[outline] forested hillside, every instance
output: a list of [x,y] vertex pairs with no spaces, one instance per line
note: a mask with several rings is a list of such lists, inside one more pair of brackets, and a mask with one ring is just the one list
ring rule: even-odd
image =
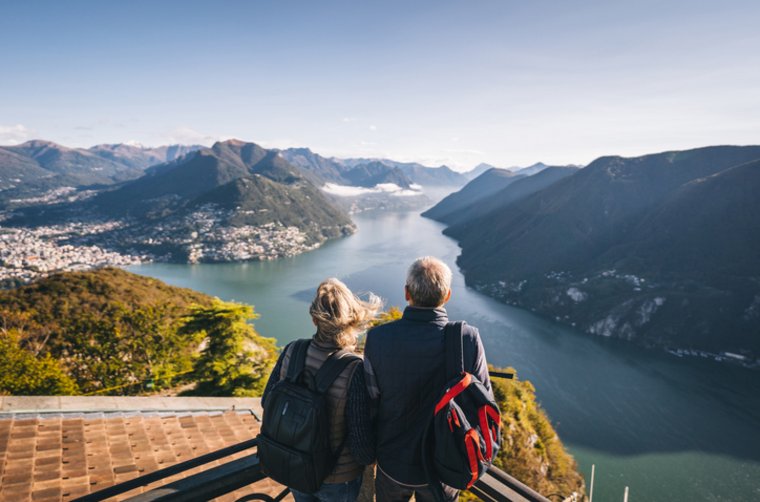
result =
[[251,306],[227,303],[191,290],[169,286],[160,281],[116,269],[103,269],[98,271],[58,274],[17,289],[0,292],[0,356],[6,366],[0,377],[0,393],[27,394],[68,394],[95,393],[125,395],[145,393],[186,383],[195,384],[198,391],[207,395],[253,395],[259,392],[270,369],[276,349],[274,340],[259,336],[247,322],[256,317]]

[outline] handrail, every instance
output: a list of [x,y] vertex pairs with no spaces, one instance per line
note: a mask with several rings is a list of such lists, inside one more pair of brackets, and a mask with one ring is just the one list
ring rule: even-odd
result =
[[106,499],[172,476],[191,469],[257,446],[258,442],[257,438],[246,441],[205,454],[188,460],[132,479],[103,489],[78,498],[71,502],[98,502]]
[[[267,477],[262,473],[257,453],[241,458],[135,496],[125,500],[132,502],[198,502],[208,500],[229,493]],[[219,450],[173,466],[153,472],[76,499],[74,502],[94,502],[103,500],[149,484],[156,481],[233,454],[256,445],[256,439]],[[491,465],[488,471],[470,490],[475,495],[487,502],[550,502],[548,499],[513,477]],[[275,497],[259,493],[248,495],[237,501],[261,500],[265,502],[280,502],[290,491],[286,488]]]
[[492,465],[485,475],[474,484],[470,491],[484,501],[490,501],[499,502],[503,501],[516,502],[551,502],[550,500],[510,475]]
[[[127,499],[130,502],[204,502],[237,490],[268,477],[261,472],[259,459],[257,454],[253,454],[208,470]],[[278,496],[273,498],[263,493],[258,493],[246,496],[243,500],[262,500],[266,502],[281,501],[289,492],[289,488],[284,488]]]

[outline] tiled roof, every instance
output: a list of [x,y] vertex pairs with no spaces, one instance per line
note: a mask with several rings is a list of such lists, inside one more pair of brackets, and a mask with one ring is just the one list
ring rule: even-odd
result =
[[[257,435],[259,428],[258,400],[210,398],[16,398],[0,398],[0,501],[42,500],[49,501],[69,500],[206,453],[250,439]],[[257,492],[275,496],[284,488],[270,480],[264,480],[235,493],[224,496],[221,500],[236,500],[246,494]],[[151,489],[251,453],[247,451],[150,485],[145,489]],[[122,499],[145,490],[138,489],[123,495]]]

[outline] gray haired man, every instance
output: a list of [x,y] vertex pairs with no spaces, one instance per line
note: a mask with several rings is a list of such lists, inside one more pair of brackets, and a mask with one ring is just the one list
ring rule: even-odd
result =
[[[414,494],[417,501],[434,501],[433,493],[428,486],[422,463],[422,439],[425,428],[432,419],[435,399],[447,382],[445,371],[444,331],[448,318],[444,305],[451,297],[451,269],[439,259],[427,256],[418,259],[409,267],[405,287],[405,296],[408,303],[401,319],[369,330],[365,348],[365,373],[370,394],[377,406],[376,424],[378,469],[376,483],[376,497],[379,502],[406,501]],[[478,331],[474,326],[463,325],[463,351],[465,370],[473,374],[491,390],[485,354]],[[444,486],[446,500],[456,500],[458,493],[456,489]]]

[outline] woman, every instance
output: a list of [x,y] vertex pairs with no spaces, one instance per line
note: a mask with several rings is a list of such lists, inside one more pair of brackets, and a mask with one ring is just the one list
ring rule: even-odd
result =
[[[324,481],[317,492],[310,494],[291,489],[296,502],[354,501],[359,494],[364,466],[374,462],[374,438],[371,426],[370,401],[365,384],[363,362],[359,358],[343,370],[326,393],[330,418],[330,443],[336,451],[340,449],[336,466]],[[306,353],[305,373],[312,378],[330,355],[343,349],[355,352],[358,334],[367,328],[374,318],[381,306],[380,300],[373,296],[368,303],[359,299],[339,279],[331,278],[320,284],[310,308],[311,319],[317,328]],[[266,397],[276,383],[285,377],[291,359],[294,343],[285,348],[273,370],[264,392],[262,402],[266,402]]]

